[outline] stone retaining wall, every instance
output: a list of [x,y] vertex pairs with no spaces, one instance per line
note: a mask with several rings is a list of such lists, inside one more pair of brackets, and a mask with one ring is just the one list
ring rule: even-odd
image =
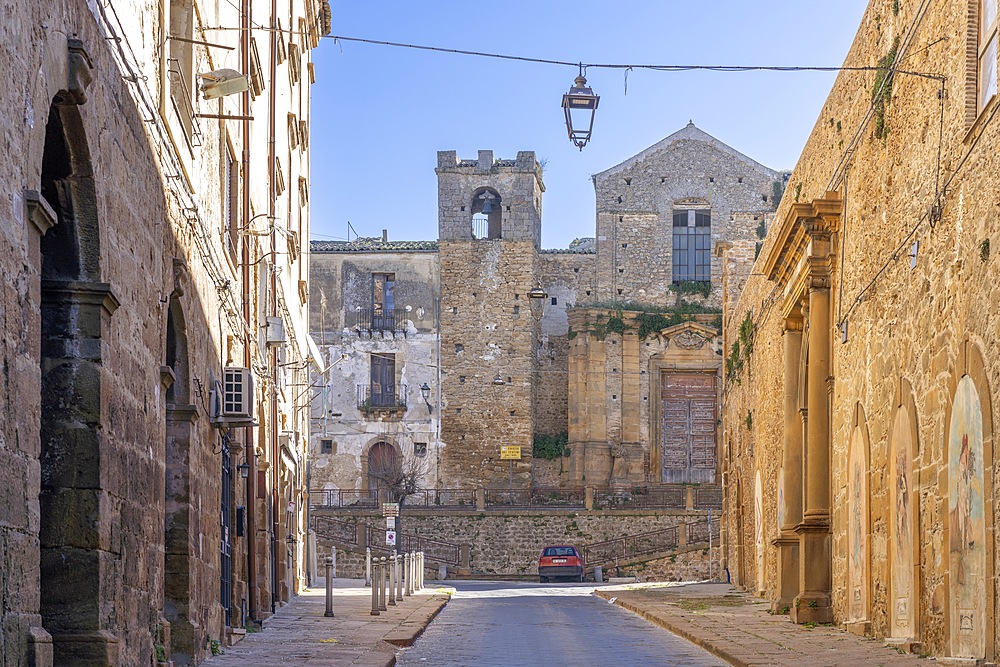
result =
[[[705,516],[704,512],[691,510],[657,511],[614,511],[592,512],[548,510],[514,510],[503,512],[430,512],[415,510],[402,517],[402,531],[407,534],[459,544],[469,544],[470,568],[473,573],[486,574],[535,576],[539,553],[545,546],[555,544],[572,544],[578,547],[700,520]],[[703,579],[707,577],[707,555],[698,550],[694,556],[690,553],[678,554],[675,559],[664,558],[627,571],[644,579],[677,580]],[[364,576],[364,557],[348,557],[341,549],[338,554],[338,576]],[[384,521],[379,515],[339,512],[333,515],[338,519],[375,525]],[[326,554],[329,543],[317,534],[318,552]]]

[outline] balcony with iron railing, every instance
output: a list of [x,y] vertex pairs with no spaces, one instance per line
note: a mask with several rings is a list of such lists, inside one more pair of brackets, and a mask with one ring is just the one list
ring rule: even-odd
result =
[[368,332],[378,331],[382,332],[405,333],[407,320],[405,307],[388,310],[382,308],[364,307],[348,314],[347,318],[349,327]]
[[194,103],[194,96],[192,88],[186,77],[180,60],[176,58],[168,58],[168,72],[170,80],[172,106],[184,130],[186,138],[192,146],[201,146],[201,131]]
[[383,385],[375,383],[357,385],[357,401],[358,409],[365,413],[376,412],[403,412],[407,409],[406,395],[407,385],[403,384],[389,385]]

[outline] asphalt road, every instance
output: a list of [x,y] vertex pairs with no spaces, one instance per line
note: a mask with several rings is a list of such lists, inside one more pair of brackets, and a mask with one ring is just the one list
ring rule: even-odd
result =
[[593,584],[545,584],[514,582],[450,582],[458,592],[412,647],[402,651],[396,664],[403,667],[443,666],[510,667],[644,666],[671,667],[707,667],[727,664],[702,649],[592,594]]

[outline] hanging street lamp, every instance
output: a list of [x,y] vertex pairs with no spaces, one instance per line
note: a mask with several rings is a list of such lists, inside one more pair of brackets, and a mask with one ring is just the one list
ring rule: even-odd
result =
[[600,99],[587,85],[587,81],[584,75],[584,69],[581,63],[580,71],[568,93],[563,95],[562,106],[564,110],[568,135],[573,144],[581,150],[590,141],[593,125],[594,116]]

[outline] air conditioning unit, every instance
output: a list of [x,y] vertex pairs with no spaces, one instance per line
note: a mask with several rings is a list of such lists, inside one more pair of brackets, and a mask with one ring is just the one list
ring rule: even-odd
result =
[[266,344],[269,346],[281,345],[285,343],[286,339],[283,320],[280,316],[274,316],[272,317],[267,317],[266,331],[265,334]]
[[252,375],[249,368],[239,367],[224,367],[222,382],[216,382],[212,390],[211,404],[212,408],[212,421],[218,425],[233,426],[257,426],[253,418],[253,404],[254,396]]

